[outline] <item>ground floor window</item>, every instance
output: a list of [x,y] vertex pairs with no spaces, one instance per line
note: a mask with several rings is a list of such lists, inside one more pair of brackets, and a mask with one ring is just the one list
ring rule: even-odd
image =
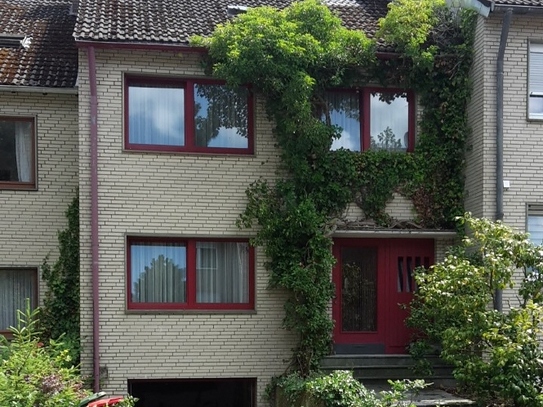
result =
[[25,310],[26,306],[26,300],[29,299],[31,308],[35,308],[37,301],[37,270],[24,268],[0,268],[0,334],[7,333],[10,326],[17,327],[17,310]]
[[129,380],[129,393],[139,399],[136,407],[176,407],[180,406],[187,407],[254,407],[256,403],[256,378],[248,379],[191,379],[169,380]]

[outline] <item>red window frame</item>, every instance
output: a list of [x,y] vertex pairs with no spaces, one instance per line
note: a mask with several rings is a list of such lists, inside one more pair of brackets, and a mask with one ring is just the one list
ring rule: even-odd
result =
[[27,122],[31,123],[32,141],[32,149],[31,153],[32,155],[30,172],[31,170],[31,181],[27,182],[17,181],[0,181],[0,189],[13,190],[36,190],[36,167],[37,167],[36,163],[37,157],[36,150],[36,133],[35,118],[31,117],[4,116],[0,116],[0,121],[19,122]]
[[[137,76],[126,75],[124,83],[124,145],[126,150],[170,152],[172,153],[181,152],[209,153],[218,154],[253,154],[254,150],[254,110],[253,95],[249,87],[248,89],[247,108],[247,133],[248,143],[246,148],[214,147],[196,146],[195,141],[194,93],[194,87],[199,84],[208,85],[224,85],[225,81],[209,79],[196,79],[164,78]],[[129,94],[131,85],[146,85],[155,87],[174,88],[179,88],[184,90],[184,111],[180,113],[183,114],[185,119],[184,128],[184,146],[176,146],[153,144],[143,144],[131,143],[129,140]]]
[[[31,301],[32,309],[38,306],[38,272],[37,268],[27,267],[0,267],[0,273],[7,271],[24,271],[32,273],[32,296]],[[9,339],[13,338],[13,334],[8,329],[9,327],[0,327],[0,335],[4,336]],[[25,311],[24,309],[20,311]]]
[[405,94],[408,102],[408,135],[407,152],[413,152],[415,143],[415,125],[416,121],[415,98],[415,93],[411,90],[396,88],[364,87],[366,88],[350,88],[332,89],[328,91],[333,92],[358,93],[360,119],[360,131],[361,139],[360,141],[361,151],[366,151],[371,150],[371,97],[372,93]]
[[[255,303],[254,299],[255,283],[255,260],[254,247],[250,245],[248,239],[220,239],[207,238],[203,239],[189,238],[139,237],[128,237],[126,248],[126,280],[127,308],[130,310],[253,310]],[[131,247],[133,243],[176,243],[183,244],[186,249],[186,302],[182,303],[133,302],[132,298]],[[249,244],[248,297],[249,299],[247,303],[200,303],[196,302],[196,244],[202,242],[225,243],[239,242]]]

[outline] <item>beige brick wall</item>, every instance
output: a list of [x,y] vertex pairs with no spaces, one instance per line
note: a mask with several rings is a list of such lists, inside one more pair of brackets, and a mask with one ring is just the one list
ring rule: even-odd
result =
[[[147,73],[171,76],[202,76],[200,57],[194,54],[153,53],[97,50],[97,66],[99,102],[99,151],[100,307],[100,364],[108,368],[108,378],[102,383],[105,390],[111,392],[127,392],[127,379],[258,377],[258,399],[272,376],[283,373],[295,342],[293,336],[282,329],[284,294],[267,290],[268,276],[263,266],[264,256],[261,250],[256,251],[256,312],[212,313],[125,313],[125,236],[130,235],[206,237],[250,237],[251,231],[236,229],[235,222],[245,205],[245,190],[250,183],[262,176],[273,176],[277,161],[270,123],[266,122],[262,103],[257,103],[255,156],[200,155],[129,152],[123,151],[123,73]],[[82,234],[82,309],[83,369],[86,374],[91,372],[92,342],[92,316],[90,246],[89,131],[89,103],[87,61],[86,52],[82,51],[80,57],[80,174]]]
[[57,232],[65,227],[67,223],[64,213],[76,193],[77,187],[78,151],[77,132],[77,95],[16,92],[5,92],[0,90],[0,116],[35,117],[37,137],[37,190],[28,191],[20,190],[0,190],[0,205],[3,214],[0,218],[0,267],[29,267],[38,268],[49,253],[51,265],[58,257],[58,249]]
[[[526,203],[543,203],[543,162],[541,158],[542,151],[543,121],[527,121],[527,96],[528,44],[530,40],[543,41],[543,15],[513,14],[505,55],[504,80],[504,179],[510,181],[511,187],[504,192],[504,223],[524,232],[526,225]],[[483,216],[495,219],[495,151],[496,123],[495,119],[496,99],[496,64],[503,17],[502,13],[494,13],[485,21],[480,17],[478,28],[478,46],[475,59],[473,80],[475,87],[470,111],[473,134],[471,141],[473,150],[468,153],[467,189],[469,194],[465,205],[478,216]],[[516,296],[509,291],[504,294],[504,306],[516,303]]]
[[[238,230],[234,224],[245,205],[245,190],[249,183],[261,177],[272,178],[278,162],[271,125],[266,119],[262,101],[257,102],[255,156],[236,156],[123,152],[123,73],[190,77],[203,75],[198,55],[158,52],[97,50],[97,73],[99,102],[99,167],[100,315],[100,364],[109,370],[102,387],[107,391],[118,393],[126,392],[128,379],[258,377],[258,405],[264,405],[261,396],[271,377],[284,372],[296,338],[281,328],[285,295],[279,292],[267,290],[268,276],[263,266],[264,256],[262,249],[257,249],[256,286],[256,312],[243,313],[193,312],[126,313],[126,291],[125,238],[130,235],[206,237],[250,237],[254,231]],[[80,132],[79,183],[81,194],[81,236],[83,372],[90,375],[92,369],[92,301],[90,243],[89,101],[87,56],[83,49],[80,53],[80,81],[79,124]],[[409,202],[398,198],[390,207],[398,217],[403,209],[411,215]],[[436,249],[442,252],[443,244],[438,243]]]

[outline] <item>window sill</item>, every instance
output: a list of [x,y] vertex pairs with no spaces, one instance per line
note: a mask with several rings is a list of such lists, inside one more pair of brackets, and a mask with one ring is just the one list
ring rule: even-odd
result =
[[257,314],[256,309],[233,309],[229,310],[225,309],[185,309],[163,310],[154,309],[152,310],[125,309],[125,314],[129,315],[134,314],[134,315],[141,314],[164,315],[180,314],[191,315],[223,315],[227,314],[232,315],[250,315]]
[[233,149],[230,151],[224,149],[194,150],[182,150],[178,148],[166,149],[159,149],[140,147],[135,148],[131,147],[124,147],[122,151],[125,153],[133,153],[169,155],[175,156],[182,155],[200,156],[217,157],[242,157],[253,158],[257,156],[252,150],[241,151],[240,149]]
[[24,183],[6,182],[0,182],[0,190],[6,190],[21,191],[19,190],[28,191],[36,191],[38,190],[37,186],[33,183],[29,184]]

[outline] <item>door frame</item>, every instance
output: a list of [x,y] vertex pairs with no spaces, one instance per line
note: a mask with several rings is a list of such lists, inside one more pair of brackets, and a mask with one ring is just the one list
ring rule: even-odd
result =
[[[332,306],[332,316],[335,322],[333,333],[333,339],[334,345],[339,345],[336,350],[341,347],[343,353],[389,353],[393,354],[405,352],[403,347],[389,340],[393,336],[404,337],[408,335],[396,326],[388,326],[393,324],[391,320],[397,321],[403,313],[397,303],[391,304],[401,298],[407,298],[406,293],[398,292],[397,281],[398,255],[403,250],[415,257],[421,255],[416,252],[422,253],[429,258],[429,265],[433,264],[435,253],[435,238],[410,238],[334,238],[333,254],[336,259],[336,264],[333,269],[332,279],[335,286],[335,295]],[[377,330],[373,332],[342,332],[342,316],[341,312],[342,296],[342,267],[341,250],[345,247],[372,247],[377,249],[377,311]],[[392,314],[396,306],[398,315]]]

